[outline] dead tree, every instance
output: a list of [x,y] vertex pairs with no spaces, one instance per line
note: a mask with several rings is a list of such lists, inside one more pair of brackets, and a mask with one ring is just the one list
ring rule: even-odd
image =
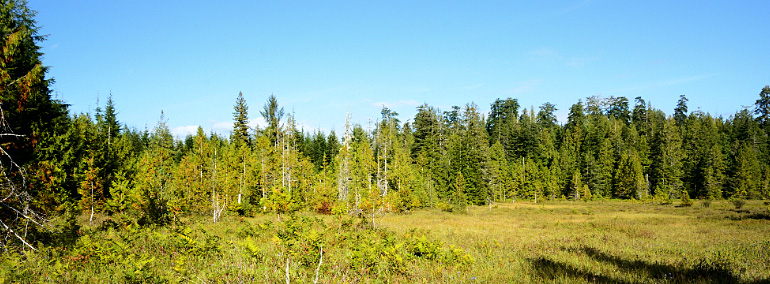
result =
[[[18,246],[22,249],[28,248],[34,250],[36,250],[27,239],[28,230],[30,225],[45,228],[46,218],[31,209],[32,198],[26,190],[27,183],[25,177],[24,169],[17,164],[6,150],[6,143],[0,143],[0,232],[2,232],[2,236],[0,236],[0,247],[4,250]],[[6,139],[17,139],[24,138],[24,135],[14,134],[5,120],[5,116],[0,103],[0,140],[9,141]]]

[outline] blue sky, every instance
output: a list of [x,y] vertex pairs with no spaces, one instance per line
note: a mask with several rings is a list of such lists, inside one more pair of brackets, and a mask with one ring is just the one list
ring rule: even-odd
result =
[[424,103],[446,110],[451,106],[475,102],[485,113],[496,98],[516,97],[523,106],[536,108],[546,102],[556,103],[558,117],[563,121],[571,104],[592,95],[642,97],[670,115],[680,94],[687,95],[690,107],[726,117],[746,106],[752,106],[763,86],[770,84],[770,33],[766,12],[770,10],[770,1],[324,1],[30,1],[29,6],[38,11],[37,20],[48,40],[42,43],[45,63],[56,82],[53,86],[55,95],[71,105],[71,112],[93,112],[98,97],[103,103],[111,92],[122,122],[140,129],[155,127],[162,109],[173,132],[180,136],[200,126],[226,134],[232,127],[232,107],[239,92],[243,92],[249,106],[251,120],[259,124],[259,111],[269,95],[274,94],[287,112],[294,112],[299,123],[308,131],[316,129],[340,131],[344,127],[345,113],[349,109],[355,122],[365,125],[377,119],[383,104],[398,112],[402,121],[413,119],[417,105]]

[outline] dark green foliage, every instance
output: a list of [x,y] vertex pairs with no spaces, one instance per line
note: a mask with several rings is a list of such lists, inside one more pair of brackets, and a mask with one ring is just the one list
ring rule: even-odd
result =
[[764,128],[766,132],[770,132],[770,86],[765,86],[759,94],[760,98],[756,100],[755,105],[755,109],[754,111],[757,116],[757,120],[760,125]]
[[630,112],[629,110],[628,99],[624,97],[618,97],[616,98],[610,97],[610,105],[607,111],[607,114],[624,123],[627,124],[630,122],[631,118]]
[[682,161],[684,154],[681,149],[682,141],[679,130],[673,119],[667,119],[664,123],[661,131],[657,134],[653,143],[656,147],[653,154],[654,159],[652,166],[653,170],[651,172],[652,180],[654,187],[662,192],[655,192],[654,195],[662,195],[671,198],[676,198],[682,187]]
[[476,108],[476,104],[468,104],[462,114],[460,126],[450,137],[449,146],[449,152],[452,163],[452,171],[462,173],[469,203],[478,205],[487,204],[489,195],[487,175],[488,169],[488,145],[487,134],[483,127],[481,117]]
[[759,161],[757,158],[756,150],[747,143],[741,143],[737,148],[737,153],[733,162],[732,174],[732,178],[727,196],[740,199],[747,198],[759,198],[759,187],[761,175],[761,170]]
[[679,126],[683,125],[687,117],[688,108],[687,103],[688,99],[684,95],[680,95],[680,97],[674,110],[674,112],[673,116],[676,123]]
[[[5,121],[0,124],[1,131],[18,135],[0,135],[0,145],[10,156],[1,157],[7,179],[2,189],[4,198],[0,219],[16,227],[22,223],[12,208],[28,208],[52,215],[81,212],[127,216],[143,224],[167,224],[178,217],[193,214],[215,216],[236,212],[245,216],[274,210],[283,213],[313,209],[326,213],[366,213],[373,225],[378,214],[435,206],[451,211],[468,211],[468,205],[484,205],[522,198],[539,201],[564,197],[576,200],[600,197],[647,200],[651,195],[665,202],[681,197],[683,204],[691,197],[712,200],[731,198],[736,200],[770,198],[770,139],[768,135],[770,86],[763,88],[753,110],[743,109],[726,119],[698,111],[688,112],[687,97],[681,95],[671,117],[637,96],[631,111],[627,97],[590,97],[573,104],[563,125],[556,119],[556,106],[546,102],[538,108],[521,106],[516,98],[497,99],[492,103],[487,117],[473,103],[443,111],[426,104],[420,105],[414,118],[400,120],[396,111],[383,107],[381,120],[372,129],[356,124],[346,128],[342,141],[334,131],[327,133],[298,129],[295,114],[286,115],[272,94],[260,112],[268,126],[250,135],[248,108],[241,92],[233,109],[233,131],[229,139],[214,133],[206,134],[202,128],[182,141],[173,139],[163,114],[156,128],[140,130],[120,125],[117,109],[111,95],[104,106],[98,105],[93,114],[68,114],[66,105],[50,98],[49,80],[42,62],[34,13],[22,2],[0,0],[0,39],[3,46],[0,73],[0,101]],[[392,242],[384,241],[361,245],[361,260],[394,255],[368,255],[371,248],[397,250]],[[412,255],[433,255],[424,240],[414,240]],[[151,281],[139,274],[124,280]],[[11,184],[28,190],[9,192]]]
[[558,122],[556,117],[554,113],[557,109],[554,104],[553,104],[547,102],[540,106],[539,111],[537,117],[537,121],[541,128],[551,128],[556,126]]
[[267,124],[266,128],[263,131],[269,138],[272,144],[274,145],[281,130],[281,121],[285,113],[283,107],[279,107],[278,102],[275,96],[271,94],[260,112],[261,115],[264,119]]
[[249,134],[249,129],[248,106],[241,92],[239,92],[234,108],[233,117],[234,123],[232,136],[234,141],[241,144],[251,146],[251,138]]

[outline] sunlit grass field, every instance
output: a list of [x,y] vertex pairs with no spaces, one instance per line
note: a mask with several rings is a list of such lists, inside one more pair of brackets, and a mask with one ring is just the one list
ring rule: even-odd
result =
[[373,227],[370,219],[321,215],[301,211],[292,216],[262,215],[255,218],[228,216],[218,223],[202,218],[185,218],[164,227],[141,227],[114,216],[101,218],[89,226],[86,219],[81,221],[80,237],[68,246],[41,246],[38,253],[4,254],[0,277],[4,282],[143,283],[250,283],[286,283],[347,283],[539,283],[543,282],[692,283],[770,283],[770,213],[763,201],[750,201],[739,210],[728,201],[713,202],[707,207],[699,200],[691,207],[678,207],[674,204],[647,203],[627,201],[552,201],[537,204],[519,201],[486,207],[470,207],[466,213],[450,213],[432,209],[402,213],[376,214]]

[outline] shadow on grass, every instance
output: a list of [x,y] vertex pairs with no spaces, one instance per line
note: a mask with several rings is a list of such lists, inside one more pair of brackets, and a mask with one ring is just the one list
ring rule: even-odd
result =
[[573,251],[584,254],[600,262],[616,266],[622,273],[636,275],[635,280],[631,281],[624,279],[619,279],[589,271],[564,263],[542,257],[531,259],[530,261],[536,274],[541,278],[555,280],[564,277],[587,282],[604,283],[627,283],[650,282],[691,283],[770,283],[770,279],[764,279],[756,281],[744,282],[729,269],[728,265],[703,261],[690,268],[682,266],[648,262],[641,260],[630,260],[611,255],[590,247],[584,247]]
[[738,213],[739,214],[735,215],[727,216],[727,218],[734,221],[738,221],[747,219],[762,220],[770,220],[770,213],[756,212],[753,213],[747,210],[744,211],[734,211]]

